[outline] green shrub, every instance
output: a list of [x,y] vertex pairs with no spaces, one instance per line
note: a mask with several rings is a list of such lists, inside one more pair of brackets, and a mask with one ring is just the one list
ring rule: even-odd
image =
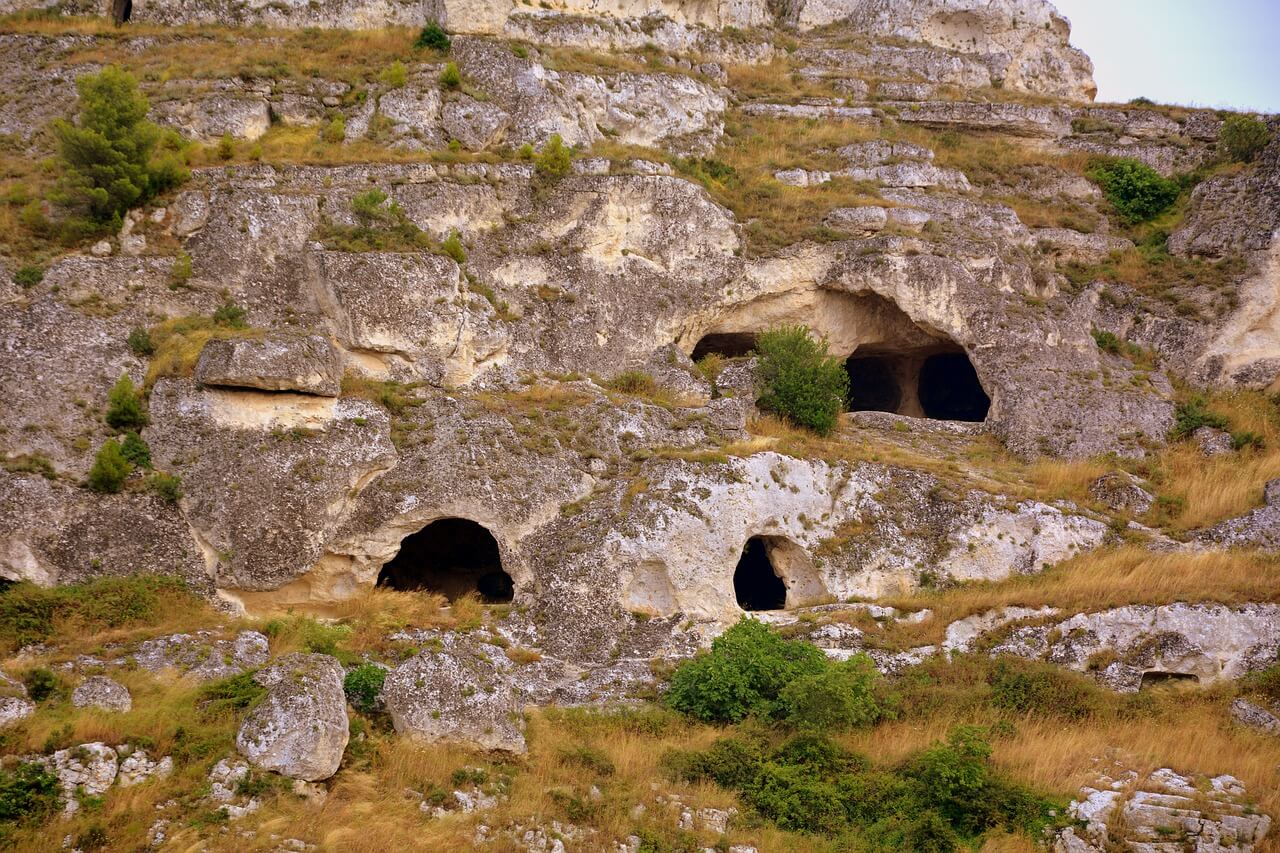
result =
[[717,739],[708,749],[701,751],[672,751],[662,756],[662,765],[676,777],[690,781],[713,781],[724,787],[734,789],[744,789],[754,780],[766,758],[765,745],[762,741],[742,738],[725,737]]
[[394,61],[380,73],[379,78],[380,82],[385,86],[392,89],[404,86],[407,81],[407,70],[404,64],[397,60]]
[[133,353],[139,357],[149,357],[154,354],[156,349],[149,332],[145,327],[136,327],[131,330],[127,339],[127,343]]
[[149,491],[165,502],[175,504],[182,496],[181,479],[177,476],[161,472],[156,472],[148,479],[146,484]]
[[745,800],[765,818],[788,830],[832,834],[842,828],[846,819],[844,803],[835,785],[816,776],[804,768],[770,763],[764,765],[745,793]]
[[197,606],[198,601],[178,578],[158,575],[138,575],[125,577],[106,577],[85,583],[42,588],[29,583],[17,583],[0,593],[0,637],[8,645],[16,648],[50,639],[59,625],[91,631],[140,623],[152,619],[165,603],[187,608]]
[[449,37],[439,25],[433,22],[422,28],[414,43],[414,49],[429,49],[444,53],[450,51],[451,43]]
[[345,120],[343,116],[337,115],[332,118],[328,124],[324,126],[321,132],[321,136],[324,141],[333,144],[342,143],[345,139]]
[[1256,433],[1248,430],[1237,430],[1231,432],[1232,446],[1237,450],[1249,448],[1261,450],[1265,447],[1265,440],[1262,435]]
[[1087,171],[1088,176],[1100,186],[1105,196],[1122,220],[1130,224],[1148,221],[1158,216],[1174,204],[1180,193],[1180,186],[1176,181],[1163,177],[1148,165],[1133,159],[1122,158],[1111,160],[1096,160]]
[[387,674],[384,668],[372,663],[366,663],[356,667],[347,673],[344,679],[344,691],[350,704],[363,713],[372,713],[377,707],[377,700]]
[[37,823],[59,810],[62,804],[61,787],[59,779],[41,765],[33,763],[21,763],[16,768],[0,770],[0,823]]
[[188,253],[180,252],[175,258],[171,269],[169,285],[171,289],[177,289],[186,286],[193,274],[192,259]]
[[461,75],[457,65],[452,62],[448,62],[445,67],[439,78],[441,85],[447,88],[455,89],[460,87],[462,82]]
[[223,134],[219,141],[216,152],[219,159],[226,161],[233,159],[235,155],[235,139],[229,132]]
[[203,715],[208,718],[213,718],[228,714],[237,714],[253,709],[268,691],[254,679],[255,671],[249,671],[205,685],[200,690],[198,701]]
[[823,671],[798,677],[782,690],[779,697],[784,719],[793,726],[821,731],[871,726],[882,717],[884,711],[877,696],[876,690],[880,677],[873,661],[866,654],[857,654],[844,662],[830,665]]
[[397,207],[395,201],[387,206],[388,195],[377,187],[358,194],[353,197],[350,205],[352,213],[365,225],[390,221],[394,218]]
[[1266,148],[1270,141],[1270,132],[1266,123],[1253,116],[1247,115],[1231,115],[1223,122],[1219,133],[1218,146],[1221,153],[1227,160],[1247,163],[1251,162]]
[[139,429],[147,424],[147,418],[143,408],[142,398],[128,374],[123,374],[108,393],[108,406],[105,418],[108,425],[119,430]]
[[29,698],[34,702],[41,703],[61,693],[61,682],[53,671],[45,667],[36,667],[27,671],[23,676],[23,683],[27,690]]
[[303,647],[309,652],[328,655],[343,660],[350,657],[350,653],[340,648],[341,644],[351,636],[352,629],[349,625],[331,624],[311,619],[304,619],[300,624]]
[[13,281],[21,287],[28,288],[40,283],[42,281],[44,273],[42,269],[38,267],[27,265],[19,268],[13,275]]
[[149,447],[136,431],[128,431],[121,444],[121,452],[124,458],[133,466],[137,468],[150,469],[152,465]]
[[770,717],[779,711],[778,700],[784,688],[798,677],[823,672],[828,660],[818,648],[806,642],[785,640],[757,620],[745,618],[713,641],[711,651],[683,663],[673,674],[667,699],[672,708],[707,722],[737,722],[752,713]]
[[186,179],[186,171],[176,156],[157,156],[156,151],[164,135],[157,126],[146,120],[149,105],[147,99],[138,92],[136,80],[118,67],[108,66],[100,72],[80,77],[76,83],[79,96],[77,122],[55,120],[53,130],[60,149],[61,178],[52,199],[61,205],[75,209],[96,223],[111,223],[128,210],[147,201],[158,193]]
[[1093,329],[1091,333],[1099,349],[1114,354],[1119,354],[1121,351],[1121,342],[1119,337],[1115,334],[1109,331]]
[[1184,403],[1178,404],[1175,410],[1175,424],[1173,432],[1173,438],[1180,439],[1188,437],[1198,429],[1206,426],[1218,429],[1227,429],[1230,421],[1225,417],[1208,410],[1208,403],[1205,397],[1198,395]]
[[457,231],[453,231],[441,246],[441,251],[460,265],[466,262],[467,256],[459,235]]
[[134,468],[124,456],[120,443],[114,439],[109,439],[101,447],[88,474],[87,485],[93,491],[110,494],[118,493],[122,490],[126,479]]
[[565,146],[560,134],[553,134],[544,145],[541,151],[535,159],[535,170],[540,175],[551,178],[561,178],[569,173],[571,166],[571,154],[569,148]]
[[215,310],[212,316],[213,321],[216,325],[231,328],[240,329],[247,328],[247,313],[245,309],[232,302],[228,301]]
[[760,395],[758,403],[762,408],[777,413],[797,425],[811,429],[821,435],[827,435],[836,425],[839,413],[844,407],[848,391],[849,378],[841,359],[829,356],[826,342],[814,340],[806,326],[789,326],[769,330],[758,337],[755,348],[759,358]]
[[989,678],[992,705],[999,709],[1016,713],[1072,719],[1084,719],[1099,709],[1099,697],[1097,685],[1086,677],[1051,665],[1035,663],[1007,657],[998,660],[992,668]]
[[580,744],[568,749],[563,749],[558,752],[558,760],[563,765],[582,768],[598,776],[612,776],[616,770],[614,763],[605,752],[595,747]]

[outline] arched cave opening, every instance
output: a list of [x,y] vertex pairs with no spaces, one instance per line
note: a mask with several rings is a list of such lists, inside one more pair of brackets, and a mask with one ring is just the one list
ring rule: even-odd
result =
[[845,366],[849,377],[848,411],[873,411],[898,412],[903,402],[903,393],[893,360],[885,356],[859,356],[855,354],[847,359]]
[[514,595],[514,584],[510,575],[503,570],[498,542],[488,530],[476,522],[461,518],[445,518],[433,522],[402,540],[399,553],[381,569],[377,585],[401,591],[428,591],[441,594],[451,601],[475,592],[483,603],[493,604],[510,602]]
[[764,538],[756,536],[747,541],[734,573],[734,588],[737,601],[742,609],[748,611],[780,610],[785,607],[787,590],[782,578],[777,574]]
[[132,0],[113,0],[112,5],[112,15],[114,22],[118,25],[129,21],[132,13]]
[[974,366],[965,352],[942,352],[928,356],[920,368],[919,381],[919,395],[920,403],[926,417],[935,419],[961,421],[980,422],[986,419],[990,406],[990,398],[982,387]]
[[692,360],[696,362],[709,354],[717,354],[726,358],[738,358],[750,355],[755,346],[757,335],[753,332],[735,332],[733,333],[712,333],[705,335],[697,342],[690,356]]

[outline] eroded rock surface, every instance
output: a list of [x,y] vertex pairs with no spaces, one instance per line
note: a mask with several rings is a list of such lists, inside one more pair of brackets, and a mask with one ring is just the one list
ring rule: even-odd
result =
[[317,781],[329,778],[338,770],[349,736],[342,668],[335,658],[319,654],[291,654],[254,674],[255,681],[267,688],[267,695],[246,718],[237,735],[237,748],[254,765],[295,779]]

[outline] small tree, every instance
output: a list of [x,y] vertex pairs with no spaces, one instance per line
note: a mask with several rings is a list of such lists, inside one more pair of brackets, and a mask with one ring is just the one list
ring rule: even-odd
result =
[[826,340],[815,340],[807,327],[801,325],[773,329],[759,336],[755,349],[759,357],[760,407],[775,412],[798,425],[812,429],[820,435],[827,435],[836,424],[839,413],[844,407],[848,391],[848,376],[842,361],[829,355]]
[[98,73],[78,78],[79,110],[76,124],[61,119],[54,122],[53,129],[59,145],[63,176],[51,198],[57,203],[80,210],[97,223],[110,223],[130,208],[146,201],[159,192],[185,179],[186,171],[175,157],[155,158],[156,149],[163,136],[161,129],[145,119],[150,105],[137,88],[136,79],[118,67],[109,66]]
[[1232,115],[1225,120],[1220,130],[1218,143],[1220,151],[1228,160],[1247,163],[1252,161],[1266,148],[1270,141],[1270,133],[1266,124],[1252,115]]
[[123,374],[110,391],[108,397],[108,408],[105,419],[108,425],[117,430],[136,430],[146,425],[148,419],[143,409],[141,397],[128,374]]
[[570,151],[563,143],[562,137],[558,134],[552,134],[537,157],[535,163],[535,168],[538,173],[545,176],[558,178],[568,174],[571,164],[571,156]]
[[152,467],[151,457],[149,447],[136,431],[127,432],[121,444],[122,455],[133,467],[148,469]]
[[449,51],[451,44],[449,37],[439,25],[433,22],[426,25],[420,32],[414,43],[415,49],[429,49],[444,53]]
[[123,454],[120,443],[110,438],[99,450],[88,476],[88,487],[95,491],[114,494],[122,490],[125,481],[133,468]]

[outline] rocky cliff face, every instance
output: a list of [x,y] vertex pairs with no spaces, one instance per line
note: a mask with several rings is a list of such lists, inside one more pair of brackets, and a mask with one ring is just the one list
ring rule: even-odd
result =
[[[486,3],[210,6],[197,0],[137,2],[131,22],[358,26],[441,21],[456,34],[449,54],[466,85],[440,83],[444,62],[420,61],[352,83],[336,74],[145,76],[154,119],[189,136],[236,148],[342,124],[341,164],[311,165],[272,155],[195,169],[190,181],[157,204],[131,212],[110,240],[51,260],[38,282],[16,282],[17,257],[3,283],[4,499],[0,506],[0,573],[45,584],[140,570],[177,574],[249,611],[328,604],[363,594],[413,535],[441,519],[468,518],[492,533],[505,575],[548,647],[572,658],[608,655],[642,616],[729,623],[742,611],[733,580],[746,542],[762,542],[790,607],[1034,573],[1103,544],[1117,519],[1048,494],[1008,492],[977,459],[991,441],[1018,458],[1142,457],[1162,446],[1174,422],[1174,380],[1274,390],[1280,347],[1276,321],[1276,144],[1253,165],[1200,183],[1167,241],[1168,262],[1230,270],[1232,296],[1170,284],[1152,294],[1107,278],[1106,265],[1137,251],[1080,165],[1086,153],[1133,157],[1167,173],[1212,163],[1219,118],[1209,112],[1080,106],[1093,95],[1088,59],[1068,45],[1068,23],[1045,2],[625,3],[537,10]],[[782,324],[809,325],[851,369],[881,370],[890,400],[847,416],[837,445],[793,450],[760,433],[753,362],[740,359],[758,332]],[[74,110],[74,76],[109,62],[191,49],[178,33],[115,36],[5,33],[4,81],[18,93],[0,105],[0,124],[30,157],[45,149],[44,122]],[[181,481],[181,495],[93,494],[80,485],[108,431],[100,421],[108,388],[124,373],[146,389],[153,464]],[[751,140],[826,127],[836,143],[782,145],[761,164],[716,159]],[[773,223],[762,196],[782,207],[832,198],[800,237],[760,237]],[[566,174],[552,174],[520,147],[543,148],[554,134],[579,150]],[[783,96],[754,77],[763,66],[826,95]],[[619,50],[621,58],[566,65],[561,46]],[[936,401],[960,390],[973,410],[958,416]],[[150,353],[129,335],[140,328],[169,343]],[[709,352],[730,359],[719,375],[694,364]],[[231,306],[243,328],[208,319]],[[884,444],[907,454],[886,460],[866,448]]]

